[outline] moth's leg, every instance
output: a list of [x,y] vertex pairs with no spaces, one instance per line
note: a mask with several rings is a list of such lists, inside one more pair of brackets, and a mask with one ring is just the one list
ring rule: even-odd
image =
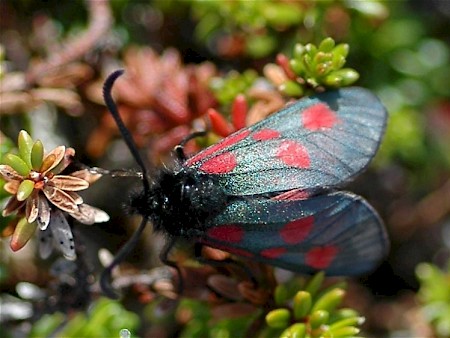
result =
[[168,256],[173,247],[175,246],[177,239],[176,237],[171,237],[165,244],[160,253],[160,259],[162,263],[173,268],[177,271],[178,277],[178,282],[176,288],[176,292],[180,295],[183,293],[184,287],[183,279],[182,274],[180,267],[176,264],[176,262],[169,260]]

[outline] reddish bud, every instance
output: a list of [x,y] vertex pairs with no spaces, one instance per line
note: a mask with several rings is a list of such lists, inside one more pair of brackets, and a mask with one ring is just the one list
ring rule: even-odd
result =
[[233,132],[233,128],[227,120],[216,110],[212,108],[210,108],[207,112],[209,118],[211,123],[211,127],[214,132],[219,135],[223,137],[225,137],[229,135]]
[[237,130],[239,130],[245,127],[246,127],[246,120],[248,109],[248,107],[246,99],[244,95],[240,94],[235,97],[235,98],[232,105],[231,115],[233,127]]

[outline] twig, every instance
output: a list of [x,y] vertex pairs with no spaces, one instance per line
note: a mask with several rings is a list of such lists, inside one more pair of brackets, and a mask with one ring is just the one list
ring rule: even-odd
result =
[[108,0],[86,0],[86,4],[89,14],[89,24],[87,29],[84,33],[70,41],[63,43],[59,51],[48,57],[48,59],[42,63],[38,64],[30,69],[26,77],[27,83],[30,85],[34,84],[38,79],[64,65],[79,59],[93,48],[99,40],[105,36],[112,25],[113,19]]

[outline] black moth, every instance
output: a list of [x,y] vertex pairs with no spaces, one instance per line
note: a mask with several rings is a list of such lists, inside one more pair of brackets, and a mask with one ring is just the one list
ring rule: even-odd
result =
[[109,283],[111,271],[134,246],[148,221],[152,223],[155,231],[166,235],[167,242],[160,255],[161,262],[180,269],[166,257],[174,244],[180,239],[193,241],[197,245],[208,245],[246,258],[302,273],[313,273],[321,269],[330,275],[358,275],[372,270],[386,254],[389,243],[381,220],[371,206],[362,198],[349,192],[337,191],[333,189],[352,179],[366,168],[378,149],[386,125],[386,111],[377,98],[368,91],[361,88],[349,88],[324,93],[300,100],[252,126],[240,130],[188,159],[182,149],[186,142],[202,133],[194,133],[174,149],[178,159],[173,169],[162,168],[149,182],[146,168],[128,131],[121,120],[111,94],[113,83],[124,72],[120,70],[110,74],[104,85],[105,102],[115,120],[126,143],[142,171],[143,191],[131,198],[131,209],[143,216],[140,227],[101,276],[100,282],[103,290],[110,297],[116,296]]

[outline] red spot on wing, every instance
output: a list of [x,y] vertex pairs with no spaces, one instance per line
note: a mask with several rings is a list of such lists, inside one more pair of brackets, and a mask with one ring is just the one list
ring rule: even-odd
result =
[[284,242],[288,244],[297,244],[303,241],[309,234],[313,226],[314,222],[314,216],[307,216],[309,217],[302,218],[295,220],[291,221],[284,226],[280,231],[280,235]]
[[286,248],[280,247],[276,248],[271,248],[262,250],[260,253],[261,256],[271,259],[277,258],[284,254],[287,251]]
[[302,122],[304,127],[309,130],[314,131],[322,129],[327,129],[331,128],[338,122],[338,118],[335,112],[329,108],[326,104],[319,103],[308,108],[302,112]]
[[310,158],[307,149],[303,145],[291,140],[287,140],[282,142],[279,146],[277,150],[276,155],[282,162],[289,166],[301,168],[310,168]]
[[[313,268],[318,269],[326,269],[331,263],[333,261],[339,250],[337,247],[329,245],[330,246],[317,247],[312,249],[307,252],[305,261],[307,265]],[[351,262],[348,263],[351,264]]]
[[277,138],[280,136],[280,133],[273,129],[268,128],[255,132],[252,136],[253,139],[259,141],[272,139]]
[[237,161],[235,155],[229,152],[225,152],[206,161],[199,167],[199,170],[209,174],[221,174],[230,172],[237,166]]
[[186,166],[190,166],[197,162],[202,160],[207,157],[228,147],[240,141],[245,138],[250,134],[250,130],[243,130],[235,134],[231,135],[220,142],[204,150],[193,156],[186,161]]
[[235,243],[239,243],[243,238],[244,234],[244,230],[240,226],[232,224],[227,225],[223,225],[214,227],[208,230],[207,235],[213,239],[225,242]]

